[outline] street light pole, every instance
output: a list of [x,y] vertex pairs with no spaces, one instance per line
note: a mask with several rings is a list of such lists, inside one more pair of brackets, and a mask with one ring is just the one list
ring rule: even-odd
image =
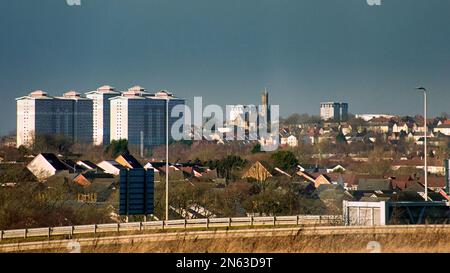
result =
[[425,201],[428,201],[428,173],[427,154],[428,156],[427,149],[427,134],[428,130],[427,123],[427,92],[426,88],[422,87],[417,88],[417,90],[419,90],[423,91],[424,97],[424,172],[425,192]]
[[167,97],[166,100],[166,176],[165,174],[166,182],[166,207],[165,205],[166,212],[165,210],[166,218],[165,216],[166,221],[169,220],[169,171],[169,97]]

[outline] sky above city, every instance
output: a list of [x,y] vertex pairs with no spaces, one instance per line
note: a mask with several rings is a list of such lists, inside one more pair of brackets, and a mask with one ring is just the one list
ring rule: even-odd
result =
[[369,6],[365,0],[81,0],[81,6],[68,6],[65,0],[0,0],[0,90],[2,97],[0,104],[0,134],[4,135],[15,130],[16,98],[39,89],[55,96],[69,90],[85,93],[105,84],[124,90],[134,85],[140,85],[151,91],[167,89],[191,103],[194,96],[203,96],[203,104],[260,104],[261,89],[268,88],[271,104],[280,104],[280,113],[283,117],[293,113],[319,114],[320,101],[348,101],[350,113],[380,113],[414,115],[422,112],[422,96],[413,89],[421,84],[429,89],[430,114],[434,115],[450,111],[450,0],[382,0],[382,6]]

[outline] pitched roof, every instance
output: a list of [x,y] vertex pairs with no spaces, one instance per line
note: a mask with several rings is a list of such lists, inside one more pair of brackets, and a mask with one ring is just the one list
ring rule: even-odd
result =
[[[445,183],[445,177],[443,176],[436,176],[428,175],[428,187],[438,187],[443,188],[446,186]],[[422,177],[419,177],[419,182],[423,184],[424,184],[425,180],[424,176],[420,176]]]
[[392,120],[390,118],[382,117],[374,117],[376,118],[372,118],[369,122],[369,124],[378,123],[388,123]]
[[117,162],[113,160],[106,160],[99,163],[99,164],[103,162],[107,163],[120,170],[122,169],[126,169],[127,168],[123,166]]
[[357,175],[353,174],[337,173],[327,173],[326,176],[327,177],[330,179],[330,182],[337,182],[342,181],[343,183],[347,183],[347,185],[353,185],[357,184],[358,180],[358,179]]
[[121,158],[122,158],[133,168],[143,168],[139,161],[130,154],[126,153],[126,154],[121,155],[116,158],[116,161]]
[[78,161],[77,164],[81,166],[82,168],[86,168],[86,166],[92,169],[98,169],[103,170],[94,163],[90,161],[86,160],[80,160],[82,161]]
[[422,192],[424,192],[425,188],[424,185],[416,181],[411,181],[404,190],[405,191]]
[[78,171],[82,171],[84,169],[80,167],[82,166],[79,166],[75,161],[68,159],[63,159],[65,160],[61,160],[67,167],[69,170],[74,172]]
[[338,201],[339,199],[352,200],[353,196],[340,185],[328,184],[321,184],[316,190],[316,191],[318,195],[321,200],[334,200]]
[[437,126],[434,128],[442,129],[446,129],[450,128],[450,124],[446,123],[444,123],[442,124]]
[[390,178],[392,187],[394,189],[404,190],[410,184],[413,182],[413,178],[409,175],[397,175]]
[[50,153],[41,153],[42,156],[52,165],[55,170],[59,171],[66,170],[68,169],[66,165],[54,154]]
[[389,179],[359,179],[358,188],[358,190],[363,191],[377,191],[375,190],[387,191],[392,190],[392,188],[391,183]]
[[273,169],[267,162],[261,161],[257,161],[252,164],[251,164],[249,168],[246,169],[242,177],[243,178],[253,178],[262,181],[266,180],[267,178],[272,176],[273,170]]
[[309,173],[305,171],[304,172],[300,171],[299,171],[294,175],[301,177],[303,177],[308,180],[312,182],[314,182],[317,177],[316,175]]
[[[393,166],[423,166],[424,162],[423,159],[422,159],[418,157],[415,157],[410,159],[404,160],[397,160],[392,163]],[[433,158],[428,158],[428,166],[443,166],[443,162],[444,161]]]

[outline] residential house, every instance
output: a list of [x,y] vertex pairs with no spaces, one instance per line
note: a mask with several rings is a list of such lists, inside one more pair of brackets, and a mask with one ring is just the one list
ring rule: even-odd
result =
[[[402,191],[409,187],[410,187],[411,184],[418,182],[424,185],[425,181],[424,180],[424,176],[418,176],[415,174],[411,175],[402,175],[398,176],[390,177],[392,186],[393,186],[394,190],[397,190]],[[445,189],[446,185],[444,176],[432,175],[428,175],[428,187],[431,191],[438,192]]]
[[341,130],[341,131],[344,135],[348,135],[352,133],[352,126],[350,124],[344,123],[346,124],[342,124],[339,126],[339,130]]
[[380,118],[374,118],[369,121],[367,127],[369,131],[371,131],[379,133],[388,133],[390,129],[390,126],[391,120],[383,117],[378,117]]
[[355,199],[350,192],[344,189],[343,185],[329,184],[323,184],[316,188],[315,194],[325,205],[330,213],[334,213],[339,214],[342,210],[342,205],[343,201],[352,201]]
[[325,167],[321,166],[317,164],[298,164],[297,166],[298,170],[302,172],[313,173],[327,173],[328,171],[329,170]]
[[90,161],[86,160],[79,160],[81,161],[77,161],[76,164],[85,170],[95,170],[104,171],[100,168],[94,163]]
[[318,143],[322,143],[328,141],[332,143],[334,143],[336,142],[336,138],[338,134],[337,132],[328,132],[330,133],[325,133],[319,136],[318,139]]
[[272,174],[270,170],[271,168],[269,165],[263,162],[259,161],[257,161],[243,174],[242,179],[253,179],[257,181],[262,182],[266,181],[269,177],[272,177]]
[[356,188],[358,180],[358,176],[354,174],[346,173],[329,173],[325,175],[325,177],[330,183],[331,184],[337,184],[342,185],[345,189],[350,190]]
[[[425,185],[421,182],[417,181],[413,181],[400,193],[399,194],[403,198],[399,200],[405,200],[406,198],[413,199],[415,199],[410,201],[423,201],[425,197]],[[447,201],[446,197],[440,193],[438,192],[433,191],[429,186],[428,188],[428,201]]]
[[[398,170],[401,168],[413,168],[423,170],[424,168],[424,161],[422,158],[416,157],[415,158],[409,159],[403,159],[397,160],[392,163],[391,169],[394,170]],[[443,161],[432,158],[429,158],[428,163],[427,169],[429,173],[434,174],[441,175],[445,175],[445,169]]]
[[333,165],[329,167],[326,168],[327,172],[328,173],[341,172],[345,172],[346,170],[347,169],[342,166],[343,165],[337,164],[338,165]]
[[214,181],[218,178],[217,171],[218,170],[212,170],[207,167],[200,166],[195,164],[186,163],[184,164],[177,164],[177,167],[183,171],[185,175],[185,178],[201,180],[205,180]]
[[139,168],[143,168],[143,166],[141,165],[137,159],[130,154],[127,153],[125,154],[120,155],[114,160],[123,166],[129,169]]
[[[318,174],[318,175],[315,180],[315,188],[319,188],[322,185],[327,185],[334,184],[331,181],[330,177],[325,174]],[[342,184],[341,186],[343,186]]]
[[70,159],[61,159],[61,163],[62,162],[67,166],[69,173],[79,173],[85,170],[74,161]]
[[49,153],[41,153],[34,158],[27,166],[28,170],[37,178],[41,181],[46,179],[60,172],[64,171],[68,172],[68,166],[62,162],[55,154]]
[[301,142],[305,144],[314,145],[317,141],[316,142],[317,137],[313,135],[307,134],[300,136],[300,138]]
[[[443,190],[447,187],[446,186],[445,176],[431,175],[429,175],[427,180],[428,188],[432,190],[433,191],[438,191]],[[424,185],[425,184],[425,180],[424,176],[420,176],[418,179],[418,182]]]
[[214,181],[218,178],[218,174],[216,169],[211,169],[207,167],[198,167],[197,171],[199,171],[204,179],[208,179]]
[[391,179],[385,179],[379,178],[381,179],[371,178],[359,178],[357,188],[353,190],[352,189],[351,193],[356,200],[369,202],[370,201],[376,202],[381,201],[386,201],[390,199],[397,194],[394,190],[391,183]]
[[318,165],[310,164],[298,164],[297,167],[298,170],[302,172],[315,173],[326,173],[341,172],[345,172],[346,170],[343,166],[339,164],[333,165],[327,167]]
[[[179,181],[185,180],[185,173],[180,168],[175,165],[170,165],[169,168],[169,178],[170,180]],[[162,179],[161,175],[165,177],[166,173],[166,167],[164,163],[164,166],[155,167],[155,165],[153,166],[157,169],[158,169],[161,179]]]
[[313,184],[314,185],[315,185],[315,181],[317,176],[311,174],[311,173],[304,171],[299,171],[294,175],[294,179],[296,179],[300,178],[304,182],[308,182]]
[[391,132],[396,133],[405,132],[407,133],[412,131],[409,127],[407,123],[405,122],[394,122],[392,126]]
[[165,162],[149,162],[144,165],[144,169],[148,170],[151,169],[154,171],[154,180],[155,182],[159,182],[161,181],[161,177],[159,169],[156,167],[165,166]]
[[87,202],[95,203],[108,201],[112,193],[117,189],[118,183],[118,178],[111,174],[96,172],[98,171],[89,171],[79,174],[73,178],[73,182],[77,185],[77,200],[84,203]]
[[357,176],[354,174],[332,173],[311,173],[299,171],[295,174],[296,177],[303,178],[303,181],[311,183],[317,188],[321,185],[329,185],[333,184],[336,185],[340,185],[346,189],[353,189],[357,183]]
[[447,136],[450,136],[450,120],[447,120],[441,124],[437,126],[433,129],[433,132],[437,133],[441,133]]
[[242,179],[248,179],[255,180],[261,182],[263,182],[271,178],[277,179],[278,178],[282,177],[290,180],[292,177],[292,175],[277,167],[273,167],[266,163],[267,162],[258,161],[256,162],[250,166],[250,168],[245,171],[242,177]]
[[355,143],[363,143],[370,144],[375,142],[376,140],[375,136],[372,136],[365,131],[360,131],[358,132],[354,132],[345,136],[346,140],[348,144]]
[[393,190],[392,186],[391,181],[390,179],[359,179],[358,184],[357,191],[372,192],[379,191],[384,192],[389,192]]
[[282,146],[297,147],[298,145],[298,138],[293,135],[291,135],[287,137],[283,137],[280,139],[280,143]]
[[113,174],[113,175],[117,176],[120,174],[120,170],[125,169],[127,168],[123,166],[117,162],[112,160],[106,160],[97,164],[100,168],[104,170],[105,173]]

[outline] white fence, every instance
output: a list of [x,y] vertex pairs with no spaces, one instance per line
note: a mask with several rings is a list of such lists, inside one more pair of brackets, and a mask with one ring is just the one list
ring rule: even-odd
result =
[[66,236],[70,237],[80,234],[90,234],[95,235],[101,233],[112,233],[131,232],[156,230],[179,229],[212,228],[239,227],[297,225],[313,226],[322,225],[342,225],[342,216],[336,215],[312,216],[314,215],[303,215],[301,216],[287,216],[265,217],[249,217],[227,218],[216,218],[173,220],[165,221],[136,222],[126,223],[101,224],[40,228],[9,230],[0,230],[0,240],[9,239],[39,237]]

